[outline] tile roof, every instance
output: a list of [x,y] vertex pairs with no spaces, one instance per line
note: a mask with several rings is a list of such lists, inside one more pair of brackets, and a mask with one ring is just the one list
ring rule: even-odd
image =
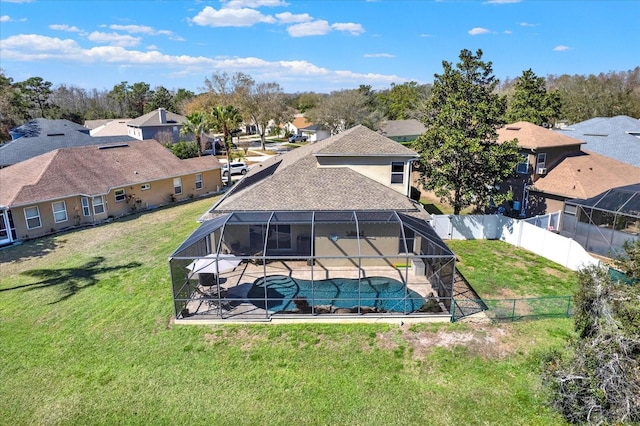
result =
[[318,167],[317,155],[376,156],[380,155],[418,157],[414,152],[391,140],[362,126],[358,126],[319,142],[309,144],[272,158],[252,168],[244,179],[253,183],[243,188],[240,181],[237,190],[231,190],[215,207],[211,214],[227,211],[309,210],[416,210],[415,204],[406,196],[347,167]]
[[406,120],[387,120],[382,127],[381,132],[384,135],[388,137],[394,137],[414,135],[420,135],[426,132],[426,127],[419,120],[413,119],[408,119]]
[[596,117],[555,131],[561,134],[566,135],[586,142],[586,149],[634,166],[640,167],[640,120],[627,116],[616,116],[614,117]]
[[67,120],[35,119],[13,130],[14,133],[22,132],[26,135],[0,146],[0,167],[4,167],[24,161],[37,156],[57,149],[91,145],[102,145],[115,142],[126,142],[136,140],[128,136],[117,136],[93,137],[89,135],[89,129]]
[[301,128],[307,127],[313,124],[309,121],[302,115],[300,115],[295,117],[291,123],[296,129],[303,129]]
[[558,195],[569,198],[589,198],[612,188],[636,183],[640,183],[640,168],[632,166],[593,152],[583,151],[568,155],[558,164],[549,171],[546,176],[542,177],[535,182],[535,190],[542,192]]
[[92,146],[58,149],[0,170],[0,206],[15,206],[80,194],[89,196],[105,194],[112,188],[142,183],[220,168],[222,164],[213,156],[206,156],[184,160],[178,158],[154,139],[124,144],[112,144],[101,147]]
[[517,138],[519,147],[525,149],[534,149],[558,147],[579,145],[584,143],[583,141],[528,122],[521,121],[507,125],[497,130],[498,136],[498,142],[503,142]]
[[[186,117],[166,110],[164,108],[160,108],[137,118],[133,119],[128,122],[128,126],[133,127],[144,127],[153,126],[170,125],[181,124],[186,121]],[[160,118],[164,115],[163,119]]]

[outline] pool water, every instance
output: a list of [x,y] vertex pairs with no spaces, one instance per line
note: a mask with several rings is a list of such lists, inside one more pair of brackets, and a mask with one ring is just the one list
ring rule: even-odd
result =
[[[256,279],[246,297],[256,306],[273,312],[294,310],[296,306],[293,299],[305,297],[310,305],[331,305],[337,308],[351,308],[355,306],[374,307],[389,312],[411,312],[417,310],[425,303],[425,299],[418,293],[409,289],[401,282],[392,278],[384,277],[371,277],[359,279],[339,278],[313,281],[309,280],[295,279],[288,276],[276,275]],[[267,297],[267,302],[265,307],[265,288]]]

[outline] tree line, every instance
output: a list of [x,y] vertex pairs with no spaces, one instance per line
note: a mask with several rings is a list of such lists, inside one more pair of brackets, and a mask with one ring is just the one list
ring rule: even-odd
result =
[[[110,90],[89,90],[66,84],[55,86],[41,77],[33,77],[16,83],[0,69],[0,140],[9,140],[8,130],[34,118],[64,118],[82,124],[87,120],[118,118],[134,118],[161,107],[178,114],[186,114],[207,103],[202,99],[225,90],[235,90],[235,85],[242,86],[243,78],[252,79],[248,75],[222,77],[224,72],[205,79],[205,84],[198,94],[183,88],[169,90],[161,85],[153,88],[147,83],[122,81]],[[496,83],[495,92],[505,97],[508,104],[528,101],[517,96],[518,83],[524,80],[530,85],[553,94],[552,102],[544,107],[547,112],[555,114],[546,118],[551,125],[558,120],[569,124],[600,116],[626,115],[640,119],[640,66],[632,70],[603,73],[596,75],[550,75],[538,78],[531,70],[523,71],[523,75]],[[285,94],[276,82],[254,84],[255,90],[269,93],[278,92],[288,107],[305,114],[315,122],[323,121],[328,128],[336,132],[352,123],[364,124],[373,129],[385,120],[422,119],[424,103],[431,97],[433,85],[411,82],[391,84],[389,88],[376,91],[366,84],[356,89],[335,91],[329,94],[310,92]]]

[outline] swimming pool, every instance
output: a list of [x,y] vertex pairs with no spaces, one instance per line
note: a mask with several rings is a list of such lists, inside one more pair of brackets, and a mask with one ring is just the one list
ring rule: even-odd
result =
[[[313,306],[328,305],[338,308],[350,308],[357,306],[375,308],[380,311],[391,312],[410,312],[418,310],[425,303],[425,299],[418,293],[409,289],[401,282],[392,278],[384,277],[371,277],[359,279],[338,278],[314,281],[298,279],[282,275],[273,275],[265,277],[258,278],[248,292],[247,297],[255,306],[275,312],[282,311],[292,311],[296,309],[295,298],[306,298],[308,303]],[[266,289],[267,301],[265,307],[265,290]]]

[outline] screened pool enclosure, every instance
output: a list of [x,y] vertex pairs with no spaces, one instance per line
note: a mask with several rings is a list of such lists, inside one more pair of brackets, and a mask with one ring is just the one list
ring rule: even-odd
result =
[[449,318],[455,279],[455,257],[426,221],[407,212],[389,211],[262,211],[224,213],[201,224],[169,258],[176,319],[186,321],[196,319],[263,320],[347,316],[389,317],[400,316],[435,316]]
[[567,200],[564,207],[560,234],[574,239],[588,251],[604,256],[613,257],[622,253],[622,246],[626,240],[638,240],[640,232],[640,183],[632,185],[611,189],[590,199],[584,200]]

